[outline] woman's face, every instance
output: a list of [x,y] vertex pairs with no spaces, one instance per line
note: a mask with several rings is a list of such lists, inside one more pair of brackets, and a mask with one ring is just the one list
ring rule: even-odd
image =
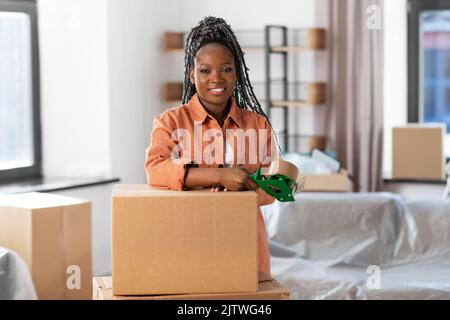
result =
[[223,109],[227,106],[228,99],[232,96],[235,87],[237,76],[233,54],[223,45],[216,43],[210,43],[200,48],[194,60],[194,70],[190,70],[190,81],[195,84],[197,93],[200,99],[205,106],[213,111],[219,111]]

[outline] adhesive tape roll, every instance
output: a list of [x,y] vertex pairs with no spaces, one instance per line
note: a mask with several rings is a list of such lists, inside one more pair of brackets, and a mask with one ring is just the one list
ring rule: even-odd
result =
[[298,168],[293,164],[287,161],[281,160],[277,160],[272,162],[270,167],[268,171],[268,175],[273,175],[277,174],[286,176],[290,178],[295,181],[297,181],[298,177]]

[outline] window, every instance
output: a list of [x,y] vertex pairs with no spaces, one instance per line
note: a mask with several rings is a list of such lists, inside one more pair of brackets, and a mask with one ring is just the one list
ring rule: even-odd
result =
[[450,99],[449,95],[450,89],[450,0],[408,0],[408,85],[409,89],[408,122],[443,122],[447,124],[447,134],[450,134]]
[[16,0],[10,1],[0,0],[0,182],[24,178],[39,177],[41,173],[40,117],[39,116],[39,87],[37,29],[36,1]]

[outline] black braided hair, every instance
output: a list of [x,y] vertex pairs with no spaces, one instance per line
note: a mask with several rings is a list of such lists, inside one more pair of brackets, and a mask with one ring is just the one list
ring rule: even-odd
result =
[[195,86],[190,79],[190,70],[194,68],[194,60],[200,48],[209,43],[218,43],[228,48],[233,55],[235,60],[237,75],[236,87],[233,93],[233,96],[239,108],[253,111],[265,117],[270,125],[268,117],[262,109],[260,104],[254,93],[248,74],[249,69],[246,64],[244,58],[244,53],[241,48],[234,33],[231,28],[223,19],[215,17],[209,16],[201,20],[197,26],[193,28],[186,39],[185,52],[185,68],[182,103],[186,105],[196,92]]

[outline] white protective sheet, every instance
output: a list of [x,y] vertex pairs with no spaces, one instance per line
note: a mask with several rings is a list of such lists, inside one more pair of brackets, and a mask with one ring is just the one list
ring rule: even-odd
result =
[[0,300],[35,300],[37,297],[30,273],[28,268],[22,258],[13,251],[0,247]]
[[296,202],[290,203],[276,202],[272,205],[263,207],[270,243],[272,275],[283,285],[290,289],[291,299],[450,299],[450,200],[427,200],[405,201],[400,197],[389,193],[303,193],[296,195]]

